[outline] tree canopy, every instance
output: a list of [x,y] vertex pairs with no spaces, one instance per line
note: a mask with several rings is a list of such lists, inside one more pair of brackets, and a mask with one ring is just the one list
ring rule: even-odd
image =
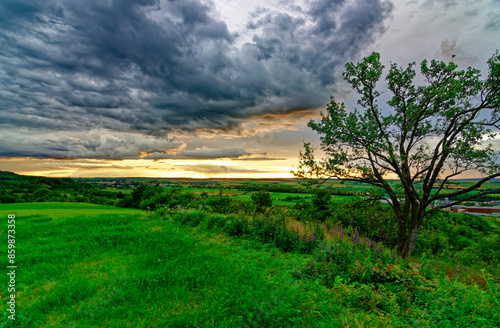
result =
[[[398,221],[398,251],[405,255],[411,254],[415,248],[419,228],[427,212],[450,206],[486,193],[482,192],[471,193],[486,182],[500,175],[500,166],[498,162],[498,150],[493,147],[492,141],[499,136],[500,116],[500,56],[498,50],[488,61],[488,76],[482,80],[480,70],[471,67],[459,71],[457,64],[434,60],[423,60],[420,65],[420,75],[417,79],[414,61],[404,68],[392,63],[385,78],[390,97],[386,104],[380,104],[381,92],[377,87],[382,77],[384,67],[380,60],[380,54],[374,53],[357,63],[348,63],[342,76],[359,95],[358,104],[362,109],[347,110],[344,103],[338,103],[332,95],[326,114],[321,113],[320,121],[310,121],[308,126],[320,134],[321,148],[327,157],[317,161],[311,143],[304,143],[304,151],[300,153],[299,169],[293,174],[300,177],[347,180],[363,182],[381,188],[388,196],[388,201]],[[444,189],[446,183],[451,179],[473,171],[482,177],[470,187],[451,192]],[[430,208],[436,200],[467,194],[458,201]],[[388,182],[388,178],[399,179],[400,187]],[[424,81],[417,86],[416,80]]]

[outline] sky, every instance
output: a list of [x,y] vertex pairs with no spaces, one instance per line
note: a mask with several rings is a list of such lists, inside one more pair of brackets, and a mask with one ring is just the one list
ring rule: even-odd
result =
[[500,46],[500,0],[457,1],[449,0],[382,1],[376,0],[131,0],[0,0],[0,170],[23,174],[56,177],[222,177],[283,178],[292,176],[290,171],[298,165],[299,151],[305,141],[319,145],[319,136],[307,127],[307,121],[318,118],[332,95],[349,106],[355,106],[356,96],[342,79],[341,74],[347,62],[360,60],[374,51],[379,52],[386,67],[393,61],[402,66],[427,59],[451,60],[452,54],[461,68],[472,66],[486,72],[486,62]]

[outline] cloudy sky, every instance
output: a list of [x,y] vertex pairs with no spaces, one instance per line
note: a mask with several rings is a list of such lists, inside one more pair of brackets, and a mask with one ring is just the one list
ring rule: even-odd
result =
[[402,64],[434,58],[449,61],[453,53],[461,67],[473,66],[485,71],[487,59],[500,47],[500,0],[453,1],[447,0],[379,1],[373,0],[0,0],[0,169],[34,175],[85,177],[91,176],[288,177],[298,162],[298,153],[304,141],[318,142],[318,136],[306,127],[307,120],[317,117],[331,96],[352,105],[357,100],[340,76],[348,61],[357,61],[374,51],[380,52],[384,64],[395,62]]

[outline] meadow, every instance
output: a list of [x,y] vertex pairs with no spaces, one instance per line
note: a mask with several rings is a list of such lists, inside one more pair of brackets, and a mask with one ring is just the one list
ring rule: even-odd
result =
[[[488,265],[477,260],[477,265],[460,266],[459,258],[451,259],[442,254],[425,254],[409,259],[399,258],[381,243],[361,235],[359,231],[329,222],[306,222],[297,220],[278,207],[255,215],[237,214],[224,215],[200,210],[164,207],[149,212],[133,209],[87,204],[47,203],[0,204],[0,217],[16,214],[16,322],[7,318],[7,288],[0,288],[0,311],[5,314],[0,327],[497,327],[500,323],[500,284],[496,258]],[[498,220],[482,219],[476,222],[484,239],[498,236]],[[460,223],[457,227],[471,235],[472,228]],[[7,227],[5,223],[0,229],[4,242]],[[8,286],[8,278],[2,274],[1,285]],[[7,264],[7,256],[2,256],[3,269]]]

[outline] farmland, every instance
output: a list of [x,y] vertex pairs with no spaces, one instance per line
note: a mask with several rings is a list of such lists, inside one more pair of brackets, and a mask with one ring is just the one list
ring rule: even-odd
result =
[[[132,179],[122,178],[118,179],[108,178],[96,178],[92,179],[76,179],[76,181],[85,182],[97,187],[116,193],[130,194],[132,188],[141,183],[152,185],[158,184],[170,188],[179,188],[184,192],[189,192],[197,194],[217,195],[221,193],[237,200],[250,201],[251,193],[262,189],[270,191],[274,204],[278,205],[293,206],[299,201],[310,201],[317,189],[318,185],[305,184],[302,180],[296,179],[175,179]],[[373,187],[353,182],[340,182],[333,180],[322,182],[321,188],[331,192],[333,202],[340,202],[348,200],[353,196],[363,196],[373,191]],[[451,192],[471,186],[475,180],[453,180],[446,185],[444,189]],[[500,181],[494,180],[485,184],[481,188],[475,191],[476,193],[483,190],[500,188]],[[500,199],[500,194],[487,196],[483,201]],[[396,185],[398,181],[394,180],[389,182]]]

